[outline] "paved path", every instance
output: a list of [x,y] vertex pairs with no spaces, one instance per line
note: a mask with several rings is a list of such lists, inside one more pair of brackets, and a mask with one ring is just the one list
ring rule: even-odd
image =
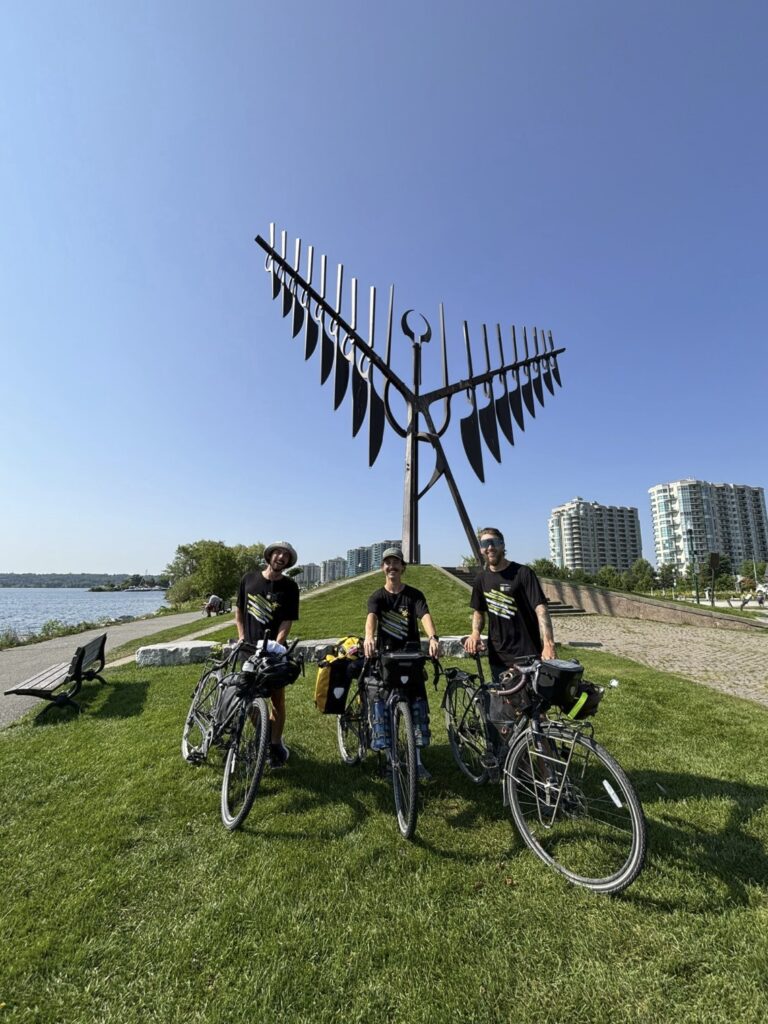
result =
[[554,621],[556,640],[564,642],[585,643],[663,671],[674,672],[723,692],[750,699],[768,707],[768,632],[746,632],[691,626],[682,626],[643,620],[585,615],[581,616],[558,616]]
[[[77,647],[107,631],[106,654],[132,640],[136,640],[179,625],[198,622],[201,628],[194,635],[223,628],[232,620],[230,616],[219,617],[215,620],[202,617],[199,612],[188,612],[100,627],[84,632],[11,649],[0,651],[0,729],[16,719],[32,707],[41,707],[42,703],[38,698],[15,695],[5,696],[3,691],[53,665],[70,660]],[[119,664],[134,660],[132,656],[113,664]]]

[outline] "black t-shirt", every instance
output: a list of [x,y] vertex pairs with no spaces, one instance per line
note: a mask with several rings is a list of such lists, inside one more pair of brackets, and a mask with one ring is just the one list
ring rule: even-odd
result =
[[270,638],[275,641],[280,624],[285,620],[296,621],[299,617],[299,590],[297,585],[291,578],[283,576],[276,580],[265,579],[262,572],[247,573],[241,580],[238,594],[237,605],[242,617],[246,641],[254,644],[263,637],[265,631],[269,630]]
[[368,600],[367,611],[376,615],[378,620],[378,645],[380,649],[393,650],[400,650],[409,642],[419,642],[420,637],[418,623],[421,618],[429,612],[424,593],[406,584],[398,594],[393,594],[385,588],[378,589]]
[[527,566],[511,562],[500,572],[485,570],[479,573],[474,584],[470,604],[474,610],[485,613],[488,619],[489,661],[492,665],[512,666],[516,658],[533,655],[541,656],[542,644],[537,618],[534,609],[539,605],[547,603],[536,574]]

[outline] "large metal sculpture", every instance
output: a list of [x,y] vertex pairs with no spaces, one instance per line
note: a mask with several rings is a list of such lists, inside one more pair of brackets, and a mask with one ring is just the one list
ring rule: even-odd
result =
[[[367,339],[358,332],[358,279],[351,278],[348,319],[342,314],[344,267],[338,264],[334,303],[327,297],[327,256],[320,255],[317,285],[314,247],[308,245],[302,274],[302,239],[295,239],[293,262],[289,263],[287,233],[281,231],[279,252],[276,246],[275,224],[271,224],[269,242],[257,235],[256,242],[266,252],[265,269],[271,275],[272,297],[281,301],[283,317],[290,318],[293,338],[303,336],[305,361],[319,349],[321,384],[333,377],[333,409],[338,409],[351,390],[353,436],[357,435],[368,417],[368,464],[372,467],[380,451],[387,423],[406,443],[402,542],[407,561],[419,561],[418,502],[440,479],[445,478],[473,553],[480,560],[477,538],[450,469],[441,440],[451,421],[451,398],[463,392],[470,408],[460,420],[461,439],[468,461],[481,482],[485,481],[482,440],[497,463],[501,461],[500,436],[513,445],[515,427],[525,431],[525,412],[535,418],[537,403],[543,407],[547,390],[552,396],[556,385],[561,386],[558,358],[566,349],[555,349],[551,332],[531,331],[531,346],[526,328],[522,330],[523,357],[518,350],[518,336],[514,326],[510,329],[514,360],[507,363],[501,326],[496,324],[492,341],[486,324],[482,325],[483,371],[475,374],[468,323],[462,323],[468,376],[453,384],[448,383],[447,347],[443,305],[439,307],[443,386],[422,393],[421,346],[431,340],[432,327],[422,314],[420,327],[411,326],[409,309],[402,314],[400,328],[412,346],[412,382],[409,388],[391,366],[395,286],[390,287],[383,356],[375,350],[376,288],[370,287]],[[419,491],[419,444],[428,444],[435,452],[435,467],[429,482]],[[405,418],[400,420],[392,410],[391,390],[399,392],[405,407]],[[441,403],[438,426],[432,406]]]

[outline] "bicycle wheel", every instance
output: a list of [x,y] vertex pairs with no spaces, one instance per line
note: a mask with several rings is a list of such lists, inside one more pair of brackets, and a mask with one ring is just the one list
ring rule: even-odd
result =
[[392,747],[391,754],[392,780],[395,806],[398,824],[401,834],[407,839],[411,838],[415,831],[417,816],[417,795],[418,781],[415,739],[411,711],[406,701],[402,700],[394,704],[392,711]]
[[483,763],[490,755],[487,724],[485,712],[479,700],[473,698],[475,687],[461,680],[451,680],[447,687],[444,702],[446,725],[451,752],[458,767],[475,784],[484,784],[488,779],[488,772]]
[[337,737],[339,750],[342,761],[347,765],[356,765],[364,756],[366,745],[367,717],[366,702],[362,693],[359,689],[351,700],[343,713],[337,717]]
[[544,727],[542,740],[537,740],[529,729],[511,746],[504,769],[506,796],[514,822],[524,841],[539,858],[573,883],[601,893],[616,894],[632,883],[642,869],[646,850],[646,825],[640,801],[629,779],[614,758],[590,737],[570,729],[550,725]]
[[270,728],[267,704],[264,698],[259,697],[242,707],[236,726],[232,732],[225,764],[221,793],[221,815],[224,826],[230,830],[236,829],[247,817],[256,795],[266,762],[266,751]]
[[182,756],[188,763],[200,763],[205,757],[205,740],[211,725],[217,694],[217,690],[221,677],[221,669],[207,669],[203,674],[197,684],[184,726],[181,743]]

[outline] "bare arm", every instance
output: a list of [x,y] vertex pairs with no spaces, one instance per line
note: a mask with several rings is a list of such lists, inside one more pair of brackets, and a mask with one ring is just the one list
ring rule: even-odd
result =
[[293,622],[293,620],[283,620],[278,628],[276,639],[277,643],[285,645]]
[[375,653],[375,637],[378,623],[378,619],[375,613],[368,613],[365,626],[364,653],[366,657],[372,657]]
[[238,639],[242,641],[244,638],[244,623],[242,614],[239,606],[236,606],[235,611],[235,622],[238,634]]
[[466,638],[464,646],[466,651],[471,654],[477,653],[481,648],[481,634],[483,630],[485,621],[485,613],[474,610],[472,617],[472,629],[471,634]]
[[546,660],[557,658],[551,618],[546,604],[540,604],[535,609],[542,641],[542,650],[541,657]]
[[439,653],[439,642],[437,636],[437,631],[430,613],[426,613],[421,620],[422,626],[429,640],[429,656],[433,658],[437,657]]

